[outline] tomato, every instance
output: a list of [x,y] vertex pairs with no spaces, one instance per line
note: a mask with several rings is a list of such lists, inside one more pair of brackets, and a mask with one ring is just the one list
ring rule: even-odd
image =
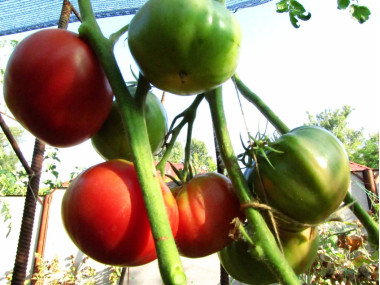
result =
[[[249,252],[249,244],[242,240],[234,241],[217,253],[221,263],[221,264],[231,277],[241,282],[254,285],[258,285],[271,284],[277,282],[276,278],[263,262],[251,256]],[[306,271],[312,264],[316,257],[319,241],[319,236],[317,233],[315,228],[308,228],[300,232],[295,233],[293,232],[280,231],[280,238],[284,252],[285,257],[291,267],[292,267],[296,274],[300,274]]]
[[[92,144],[98,153],[106,160],[121,158],[131,161],[133,160],[132,153],[122,121],[117,104],[115,102],[108,117],[99,131],[91,138]],[[165,136],[167,132],[167,117],[166,112],[163,106],[156,96],[152,93],[148,92],[146,100],[145,111],[145,115],[150,144],[153,154],[156,154],[161,148],[164,142]],[[133,95],[136,89],[137,88],[132,87],[128,88]]]
[[[141,190],[133,164],[124,160],[110,160],[87,169],[72,182],[64,195],[62,203],[62,220],[68,234],[72,240],[80,250],[93,259],[102,263],[120,266],[136,266],[148,263],[156,258],[155,246]],[[178,211],[175,199],[167,186],[158,175],[168,216],[174,237],[178,228]]]
[[184,95],[200,93],[214,88],[226,81],[232,76],[238,64],[239,50],[241,39],[241,29],[239,24],[232,14],[220,2],[212,0],[149,0],[141,8],[130,22],[128,33],[128,43],[132,55],[144,76],[156,87],[172,93]]
[[179,251],[182,256],[195,258],[209,255],[218,251],[227,245],[232,240],[229,236],[229,231],[233,229],[231,222],[234,218],[242,216],[240,209],[240,204],[235,194],[231,183],[229,179],[221,174],[213,173],[208,173],[195,176],[191,180],[175,190],[174,189],[179,213],[179,226],[176,238],[176,243]]
[[[271,146],[282,153],[268,150],[267,156],[273,167],[269,164],[263,156],[258,156],[258,162],[260,177],[254,168],[249,169],[246,174],[249,183],[263,202],[265,193],[269,205],[291,218],[301,223],[316,224],[323,222],[337,209],[345,197],[350,184],[350,172],[348,159],[344,147],[334,135],[325,129],[313,126],[301,126],[282,136]],[[285,227],[292,227],[296,230],[302,227],[285,224]]]
[[78,144],[88,139],[99,130],[111,109],[113,97],[112,91],[100,64],[89,46],[74,33],[58,29],[48,29],[34,33],[23,40],[17,45],[8,62],[4,77],[4,95],[7,106],[20,124],[35,136],[48,144],[58,147],[66,147]]

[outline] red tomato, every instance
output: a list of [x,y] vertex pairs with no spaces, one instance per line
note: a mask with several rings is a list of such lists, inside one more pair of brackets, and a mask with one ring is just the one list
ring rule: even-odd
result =
[[[137,266],[153,261],[156,257],[154,241],[136,172],[133,164],[124,160],[110,160],[87,169],[73,181],[65,193],[62,203],[62,219],[68,234],[78,248],[90,257],[102,263],[120,266]],[[178,211],[175,199],[167,186],[158,175],[167,212],[174,237],[178,229]]]
[[4,77],[4,95],[7,106],[21,125],[35,136],[48,144],[58,147],[66,147],[78,144],[88,139],[99,130],[111,109],[113,97],[112,91],[101,66],[89,46],[74,33],[58,29],[50,29],[37,32],[26,38],[17,45],[8,62]]
[[176,239],[178,249],[181,255],[193,258],[207,256],[220,250],[233,240],[229,236],[229,232],[233,227],[231,221],[236,217],[241,217],[240,204],[238,199],[235,194],[231,183],[229,179],[221,174],[213,173],[206,173],[194,177],[180,188],[175,190],[175,194],[179,213],[179,227]]

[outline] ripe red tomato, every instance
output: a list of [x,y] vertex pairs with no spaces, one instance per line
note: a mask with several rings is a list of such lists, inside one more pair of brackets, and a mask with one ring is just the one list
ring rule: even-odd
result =
[[[68,234],[78,248],[90,257],[102,263],[120,266],[136,266],[148,263],[156,259],[156,254],[154,242],[141,190],[133,164],[124,160],[110,160],[87,169],[72,182],[64,195],[62,203],[62,219]],[[175,199],[167,186],[158,175],[168,216],[174,237],[178,229],[178,211]]]
[[231,221],[236,217],[242,216],[240,209],[240,203],[234,192],[232,185],[229,179],[221,174],[213,173],[207,173],[196,176],[179,188],[174,190],[178,207],[179,215],[179,226],[176,241],[178,249],[181,255],[193,258],[207,256],[220,250],[233,240],[229,236],[229,232],[233,227]]
[[26,38],[17,45],[8,62],[4,77],[4,96],[8,107],[20,124],[35,136],[48,144],[58,147],[66,147],[78,144],[90,138],[102,125],[111,109],[113,97],[112,91],[101,66],[89,46],[74,33],[58,29],[50,29],[37,32]]

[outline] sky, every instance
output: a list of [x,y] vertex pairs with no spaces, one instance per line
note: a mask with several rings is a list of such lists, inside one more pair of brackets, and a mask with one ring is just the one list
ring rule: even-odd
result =
[[[287,14],[276,13],[275,1],[254,7],[238,10],[235,14],[242,28],[243,36],[241,47],[240,61],[236,72],[245,84],[263,100],[291,129],[308,122],[307,112],[316,114],[328,109],[335,110],[347,105],[355,108],[349,118],[350,127],[354,129],[363,128],[366,134],[379,132],[380,82],[380,2],[376,0],[363,0],[358,4],[368,6],[372,12],[370,18],[364,25],[354,21],[348,11],[339,11],[335,0],[303,0],[299,2],[313,15],[309,21],[300,23],[301,27],[297,30],[291,25]],[[227,81],[223,86],[223,97],[229,130],[236,154],[242,151],[240,137],[246,138],[246,123],[248,130],[254,134],[258,131],[264,132],[268,121],[255,108],[241,97],[242,109],[239,103],[239,98],[231,81]],[[65,180],[76,166],[85,168],[103,161],[88,141],[74,147],[60,149],[59,155],[61,163],[58,169],[62,175],[60,179]],[[207,103],[203,101],[198,110],[192,137],[205,141],[210,154],[214,155],[214,146],[212,126]],[[124,36],[115,47],[115,54],[126,81],[131,79],[130,66],[137,73],[138,71],[129,52]],[[176,114],[181,112],[194,100],[195,96],[182,96],[167,94],[164,105],[168,114],[169,124]],[[124,16],[98,20],[103,33],[107,36],[128,23],[133,16]],[[27,136],[21,144],[21,149],[29,162],[32,155],[34,140],[32,136]],[[24,33],[0,38],[1,39],[21,39],[31,33]],[[69,24],[69,30],[76,31],[79,24]],[[185,142],[185,129],[178,140]],[[157,96],[161,96],[161,91],[152,89]],[[10,125],[14,124],[10,119],[5,120]],[[269,126],[268,133],[273,130]]]

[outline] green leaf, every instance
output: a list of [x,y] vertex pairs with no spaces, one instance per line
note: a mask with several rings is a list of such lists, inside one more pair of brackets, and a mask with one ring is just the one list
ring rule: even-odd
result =
[[350,0],[338,0],[338,9],[344,10],[345,9],[349,6],[350,2]]
[[289,2],[289,0],[283,0],[281,1],[276,4],[277,10],[277,12],[281,13],[288,12],[290,7]]
[[365,6],[361,6],[354,4],[350,6],[351,10],[351,13],[354,18],[361,24],[367,21],[368,20],[371,13],[369,9]]
[[300,26],[298,22],[298,18],[297,20],[296,15],[293,11],[290,11],[289,13],[291,24],[292,24],[294,28],[299,28]]
[[291,0],[290,2],[291,10],[292,10],[297,14],[302,14],[306,12],[306,10],[303,6],[303,5],[298,2],[294,0]]
[[299,18],[301,20],[306,21],[310,19],[311,17],[311,13],[307,12],[302,14],[297,14],[297,18]]

